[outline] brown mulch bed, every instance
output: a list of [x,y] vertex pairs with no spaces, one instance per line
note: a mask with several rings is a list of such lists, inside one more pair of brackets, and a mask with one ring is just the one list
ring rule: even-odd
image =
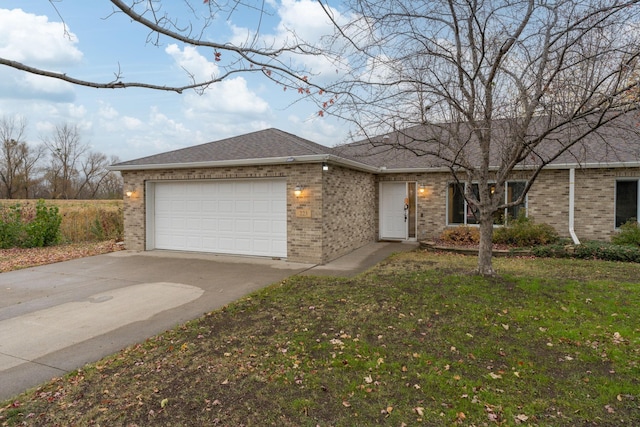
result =
[[[477,244],[468,244],[457,242],[454,244],[438,239],[428,241],[421,241],[420,245],[422,249],[469,254],[477,254],[479,247]],[[529,254],[530,250],[503,244],[493,244],[493,254],[497,256],[518,254],[525,255]]]
[[4,272],[36,266],[48,264],[96,255],[118,251],[124,249],[123,245],[111,240],[112,241],[91,242],[67,244],[38,248],[22,248],[0,249],[0,272]]

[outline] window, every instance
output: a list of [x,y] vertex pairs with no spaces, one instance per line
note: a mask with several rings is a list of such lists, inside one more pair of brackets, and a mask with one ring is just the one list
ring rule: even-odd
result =
[[616,181],[615,212],[615,227],[617,228],[631,219],[638,219],[638,199],[638,180],[624,180],[622,181]]
[[[451,225],[456,224],[478,224],[480,219],[477,211],[467,204],[464,198],[464,185],[453,183],[448,186],[447,213],[447,223]],[[495,214],[494,224],[504,224],[506,218],[515,218],[523,212],[526,214],[526,197],[524,202],[520,204],[500,211]],[[503,200],[507,199],[507,202],[515,201],[523,194],[526,182],[507,182]],[[472,191],[478,198],[479,192],[479,188],[477,184],[473,184]],[[490,184],[490,191],[495,191],[495,185]]]

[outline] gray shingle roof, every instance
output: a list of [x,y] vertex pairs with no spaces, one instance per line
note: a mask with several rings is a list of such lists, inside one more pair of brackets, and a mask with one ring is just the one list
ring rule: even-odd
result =
[[277,158],[293,156],[304,156],[328,154],[333,154],[333,149],[296,136],[274,128],[271,128],[238,136],[154,155],[133,160],[117,163],[113,168],[136,166],[143,166],[178,164],[239,160]]
[[[477,143],[467,123],[453,125],[449,124],[418,126],[386,135],[343,145],[335,148],[336,154],[364,163],[389,169],[423,169],[447,167],[451,164],[429,153],[436,151],[444,156],[454,157],[457,152],[463,153],[472,162],[480,162],[480,153]],[[586,121],[548,133],[535,151],[535,154],[520,164],[538,164],[541,158],[553,165],[601,165],[640,162],[640,114],[636,112],[626,114],[607,125],[588,135],[556,158],[552,158],[571,138],[589,128],[588,122]],[[501,159],[515,137],[513,124],[496,119],[493,123],[493,138],[490,162],[493,167],[499,165]],[[523,142],[532,142],[541,136],[535,129],[530,134],[522,136]],[[433,141],[444,141],[451,133],[456,136],[448,147]],[[547,123],[539,123],[538,130],[547,129]],[[455,146],[456,140],[465,142]],[[567,134],[573,132],[573,136]]]
[[[471,160],[479,158],[473,138],[464,138],[471,134],[465,124],[432,126],[415,126],[406,130],[370,140],[361,141],[330,148],[273,128],[124,162],[113,165],[112,169],[143,169],[171,165],[185,165],[221,162],[232,162],[236,165],[265,162],[282,161],[288,157],[317,156],[316,161],[322,156],[330,156],[335,161],[350,161],[367,166],[366,171],[384,167],[388,170],[401,169],[426,169],[447,167],[448,163],[435,156],[426,153],[438,146],[431,141],[443,132],[451,132],[451,127],[456,125],[456,132],[462,132],[463,136],[457,140],[465,140],[464,146],[454,147],[452,151],[463,150]],[[586,137],[550,163],[554,165],[570,165],[640,163],[640,115],[632,113]],[[513,140],[513,128],[504,123],[495,122],[493,150],[491,154],[491,164],[497,166],[507,144],[501,145],[501,141]],[[536,151],[536,155],[546,159],[567,141],[567,129],[550,133]],[[523,140],[536,139],[538,135],[523,135]],[[536,164],[536,156],[531,156],[531,164]],[[451,147],[439,147],[441,151],[451,150]]]

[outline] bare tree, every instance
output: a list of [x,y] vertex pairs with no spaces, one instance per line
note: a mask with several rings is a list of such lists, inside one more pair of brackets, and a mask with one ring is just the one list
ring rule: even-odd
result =
[[110,164],[105,154],[97,152],[90,152],[81,160],[81,173],[77,186],[75,198],[94,199],[99,191],[102,183],[110,172],[107,168]]
[[39,184],[42,179],[39,173],[40,171],[39,164],[45,153],[46,147],[43,145],[39,145],[32,147],[26,144],[21,144],[19,155],[20,160],[19,173],[19,183],[18,185],[19,197],[27,199],[36,197],[35,196],[33,188]]
[[[99,188],[95,196],[96,198],[107,199],[121,199],[123,196],[123,180],[120,172],[112,171],[108,171],[108,172],[101,181]],[[108,164],[115,164],[120,162],[120,159],[116,156],[111,156],[109,160]]]
[[[351,0],[348,5],[353,20],[340,23],[325,2],[319,0],[337,27],[331,54],[349,65],[349,75],[326,90],[340,101],[329,106],[324,102],[325,111],[352,121],[370,144],[409,150],[431,162],[448,167],[478,219],[481,237],[477,271],[484,275],[495,275],[492,263],[492,241],[494,214],[498,211],[521,203],[542,168],[585,139],[620,124],[629,111],[638,109],[638,98],[628,94],[638,92],[637,66],[640,53],[640,0],[564,0],[550,1],[528,0],[434,0],[427,2],[404,0]],[[503,198],[505,185],[514,168],[522,168],[527,175],[523,195],[507,204]],[[390,138],[377,139],[372,136],[385,134]]]
[[[184,1],[183,11],[194,18],[189,22],[182,20],[166,11],[168,8],[162,0],[110,0],[113,10],[112,15],[125,14],[130,20],[131,24],[148,30],[147,43],[158,46],[167,41],[177,42],[207,50],[220,65],[218,74],[202,78],[195,77],[198,70],[184,70],[192,82],[182,86],[154,84],[149,81],[126,81],[125,72],[118,66],[114,69],[112,78],[107,81],[97,81],[74,77],[68,72],[47,70],[0,56],[0,64],[22,71],[68,82],[76,85],[96,88],[117,89],[136,87],[181,93],[189,89],[203,91],[208,87],[238,73],[260,73],[268,78],[286,86],[297,87],[306,86],[306,72],[293,66],[292,55],[321,55],[319,50],[297,39],[294,33],[279,43],[268,37],[263,37],[261,25],[264,17],[275,11],[269,10],[270,2],[246,2],[239,0],[232,0],[219,2],[206,0],[195,3],[189,0]],[[224,40],[212,41],[209,30],[228,20],[232,15],[245,12],[255,18],[255,31],[246,37],[244,42],[236,44]],[[55,0],[49,0],[52,7],[58,12]],[[65,19],[59,12],[59,18]]]
[[22,164],[22,152],[28,149],[25,141],[23,140],[27,122],[23,119],[5,116],[0,119],[0,179],[3,189],[3,197],[9,199],[13,199],[18,191],[19,179],[19,175]]
[[47,179],[51,186],[51,198],[57,198],[68,199],[75,198],[77,194],[77,189],[76,182],[79,176],[79,170],[81,158],[88,150],[88,146],[82,143],[78,127],[77,125],[64,124],[56,126],[52,136],[46,137],[43,142],[49,152],[51,161],[46,174]]

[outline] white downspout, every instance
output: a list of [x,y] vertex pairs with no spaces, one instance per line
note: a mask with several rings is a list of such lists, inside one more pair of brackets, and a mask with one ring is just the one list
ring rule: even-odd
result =
[[569,173],[570,171],[569,180],[569,232],[574,243],[579,246],[580,242],[575,232],[574,227],[575,220],[574,216],[575,204],[575,168],[570,168]]

